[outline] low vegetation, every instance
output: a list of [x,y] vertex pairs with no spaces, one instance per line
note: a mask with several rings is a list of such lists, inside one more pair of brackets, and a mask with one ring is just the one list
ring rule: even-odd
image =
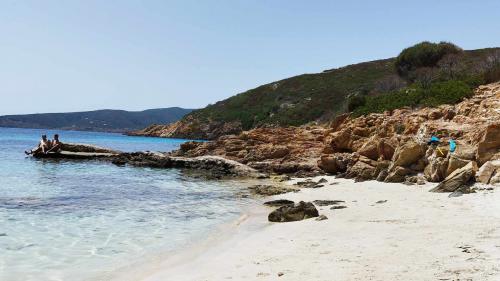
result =
[[465,52],[455,45],[447,42],[437,43],[423,42],[402,51],[395,61],[395,68],[401,78],[407,82],[408,86],[376,95],[358,96],[351,96],[348,100],[348,109],[357,116],[374,112],[381,112],[403,107],[437,106],[443,104],[454,104],[473,94],[473,88],[479,85],[500,80],[500,49],[488,49]]
[[408,106],[416,107],[426,105],[434,106],[445,103],[454,103],[471,94],[474,86],[500,79],[500,48],[495,48],[466,51],[451,43],[444,42],[438,43],[423,42],[402,51],[399,57],[351,65],[314,74],[305,74],[264,85],[237,95],[188,114],[192,124],[204,124],[216,121],[223,123],[230,122],[239,122],[244,130],[262,126],[295,126],[317,121],[328,121],[340,113],[351,111],[357,114],[364,114]]

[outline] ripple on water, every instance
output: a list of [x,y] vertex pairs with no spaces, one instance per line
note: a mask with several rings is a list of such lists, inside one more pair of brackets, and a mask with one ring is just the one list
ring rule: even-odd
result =
[[[39,130],[12,130],[0,129],[0,142],[3,149],[0,153],[0,250],[0,281],[51,280],[85,280],[93,276],[122,266],[143,255],[175,248],[197,237],[201,237],[218,224],[237,217],[242,207],[253,203],[248,199],[239,199],[235,194],[242,191],[235,182],[219,182],[188,178],[178,171],[120,167],[101,162],[49,161],[37,161],[23,156],[21,151],[38,138]],[[148,138],[144,140],[112,134],[69,132],[63,136],[73,141],[101,144],[123,150],[136,150],[141,146],[176,147],[167,141]],[[132,144],[127,148],[129,139]]]

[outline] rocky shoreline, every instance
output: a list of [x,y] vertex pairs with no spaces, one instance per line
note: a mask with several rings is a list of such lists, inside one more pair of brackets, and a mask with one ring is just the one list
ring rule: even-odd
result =
[[[445,105],[434,108],[411,109],[405,108],[383,113],[357,117],[342,114],[327,126],[311,126],[276,128],[258,128],[235,135],[225,135],[213,141],[202,142],[190,141],[181,145],[180,149],[169,153],[148,152],[125,153],[92,146],[78,145],[68,145],[73,157],[78,156],[91,159],[100,158],[118,165],[144,166],[158,168],[176,168],[206,171],[215,178],[228,177],[245,177],[262,178],[274,174],[281,174],[303,177],[330,174],[358,181],[375,180],[386,182],[403,182],[410,185],[428,182],[441,182],[433,191],[444,192],[468,192],[470,184],[475,181],[493,185],[500,184],[500,82],[477,88],[474,96],[455,105]],[[433,134],[443,141],[435,146],[426,143]],[[457,143],[456,151],[450,153],[448,141],[452,139]]]
[[[328,126],[310,126],[279,128],[258,128],[235,135],[227,135],[210,142],[187,142],[171,154],[176,156],[193,157],[208,155],[216,155],[242,163],[262,172],[303,176],[311,176],[323,174],[331,174],[360,181],[376,179],[385,182],[403,182],[409,184],[422,184],[426,182],[443,182],[437,190],[451,192],[459,190],[467,192],[466,186],[475,180],[487,184],[500,184],[500,82],[478,87],[474,96],[455,105],[445,105],[434,108],[411,109],[405,108],[379,114],[372,114],[355,118],[348,115],[340,115]],[[427,145],[428,141],[433,134],[443,140],[437,145]],[[456,151],[450,153],[448,141],[453,139],[457,144]]]

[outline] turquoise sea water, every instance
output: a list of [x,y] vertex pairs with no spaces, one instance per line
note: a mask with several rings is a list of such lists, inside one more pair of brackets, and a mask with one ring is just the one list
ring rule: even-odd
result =
[[[51,280],[95,280],[95,276],[101,276],[140,259],[146,255],[171,250],[203,236],[218,225],[237,218],[243,208],[255,202],[234,195],[243,192],[243,188],[234,181],[210,181],[186,177],[181,171],[131,167],[118,167],[111,164],[97,161],[86,162],[53,160],[47,159],[39,160],[24,156],[23,151],[37,143],[41,133],[54,134],[49,130],[37,130],[0,128],[0,281]],[[60,132],[62,141],[94,144],[126,151],[150,150],[155,151],[167,151],[177,148],[183,140],[131,137],[114,134],[86,132],[65,132]]]

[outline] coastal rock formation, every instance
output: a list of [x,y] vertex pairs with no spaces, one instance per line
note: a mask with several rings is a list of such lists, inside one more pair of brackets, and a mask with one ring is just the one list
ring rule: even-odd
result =
[[242,132],[242,126],[240,122],[227,122],[213,121],[209,120],[205,122],[201,122],[192,116],[188,116],[181,121],[179,121],[166,125],[152,125],[144,129],[126,133],[129,135],[136,136],[169,137],[191,139],[214,139],[220,136],[232,134],[237,134]]
[[[237,134],[224,135],[212,141],[204,142],[187,142],[170,155],[177,157],[197,157],[205,155],[219,156],[247,165],[261,172],[307,176],[325,173],[334,174],[359,181],[375,179],[388,182],[422,183],[423,178],[433,182],[443,181],[455,171],[474,161],[480,166],[490,160],[500,159],[499,145],[500,135],[500,82],[482,86],[475,90],[475,95],[455,105],[443,105],[433,108],[423,108],[417,109],[403,108],[381,113],[374,113],[354,118],[346,114],[339,116],[333,120],[330,126],[273,127],[259,128]],[[435,147],[426,144],[432,134],[441,139],[441,143]],[[448,142],[452,138],[457,145],[456,151],[450,152]]]
[[176,157],[168,155],[164,153],[152,152],[138,152],[134,153],[122,153],[114,157],[112,162],[117,165],[127,165],[158,168],[174,168],[187,169],[210,172],[210,176],[217,178],[226,177],[235,177],[265,178],[267,176],[248,166],[235,161],[216,156],[201,156],[189,158],[185,157]]
[[[474,95],[455,105],[443,105],[432,108],[403,108],[356,117],[345,114],[334,119],[330,126],[315,125],[296,127],[264,127],[241,132],[238,124],[226,124],[217,128],[225,128],[223,132],[216,132],[224,135],[212,141],[192,141],[182,144],[179,150],[169,153],[122,153],[112,157],[114,164],[170,168],[186,168],[210,171],[215,177],[230,176],[240,176],[263,177],[261,173],[292,174],[298,176],[309,176],[327,173],[354,179],[358,181],[371,180],[390,182],[422,183],[423,178],[432,182],[444,182],[438,190],[450,191],[470,180],[474,180],[475,165],[481,168],[477,180],[491,184],[499,181],[498,170],[490,161],[500,160],[500,82],[477,87]],[[186,122],[170,125],[168,130],[158,130],[158,133],[177,129],[181,126],[186,126]],[[438,136],[442,141],[435,146],[427,143],[431,136]],[[182,129],[186,137],[196,138],[187,127]],[[448,140],[456,141],[456,151],[450,151]],[[301,187],[319,187],[318,183],[307,183]],[[209,131],[211,126],[207,125],[203,131]],[[200,131],[192,129],[193,134]]]
[[271,222],[284,222],[299,221],[301,220],[319,216],[318,210],[316,208],[313,203],[302,201],[292,206],[283,206],[277,209],[269,214],[268,219]]
[[453,192],[457,190],[462,187],[466,186],[469,181],[474,177],[477,170],[477,166],[476,162],[472,161],[465,166],[461,168],[454,171],[448,176],[440,183],[430,191],[435,192]]
[[[388,182],[413,182],[415,176],[422,173],[428,181],[437,182],[443,181],[456,171],[468,165],[474,161],[480,166],[488,161],[500,159],[500,83],[494,83],[476,88],[474,96],[455,105],[444,105],[434,108],[411,109],[407,108],[398,109],[380,114],[371,114],[355,118],[347,117],[335,121],[331,124],[332,129],[325,132],[323,152],[318,161],[318,167],[327,173],[342,175],[359,180],[375,179]],[[432,134],[443,140],[438,146],[430,146],[426,143]],[[458,147],[454,152],[450,152],[447,142],[450,138],[456,141]]]
[[320,171],[316,163],[316,159],[319,158],[324,147],[322,142],[325,131],[324,127],[312,126],[310,127],[266,128],[256,129],[244,132],[238,135],[229,135],[221,137],[215,141],[205,142],[189,142],[182,145],[178,151],[171,154],[175,156],[190,157],[195,157],[203,155],[216,155],[242,163],[264,172],[272,172],[282,174],[290,174],[299,172],[305,175],[310,174],[315,174]]

